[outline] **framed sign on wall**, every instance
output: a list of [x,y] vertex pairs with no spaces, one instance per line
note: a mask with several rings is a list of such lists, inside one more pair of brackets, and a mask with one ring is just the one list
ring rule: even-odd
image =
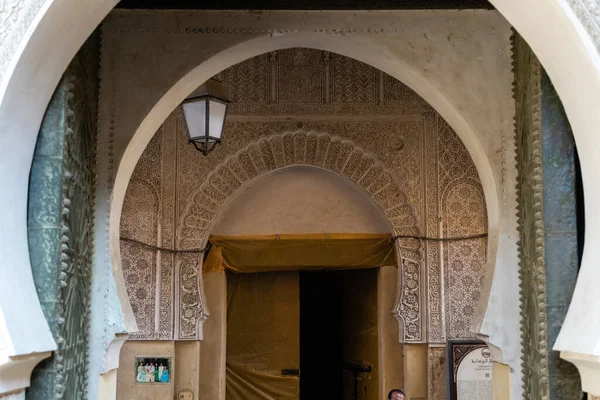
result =
[[493,364],[490,351],[487,345],[481,341],[450,340],[447,345],[448,373],[447,371],[448,385],[448,400],[493,400],[492,372],[493,368]]
[[166,384],[170,383],[172,379],[171,364],[171,358],[165,357],[142,356],[135,358],[135,382],[142,384]]

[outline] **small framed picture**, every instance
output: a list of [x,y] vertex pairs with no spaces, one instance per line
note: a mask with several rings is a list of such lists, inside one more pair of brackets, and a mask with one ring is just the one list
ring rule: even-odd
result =
[[171,364],[171,358],[163,357],[143,356],[145,357],[135,357],[135,382],[143,384],[165,384],[170,383],[172,379]]

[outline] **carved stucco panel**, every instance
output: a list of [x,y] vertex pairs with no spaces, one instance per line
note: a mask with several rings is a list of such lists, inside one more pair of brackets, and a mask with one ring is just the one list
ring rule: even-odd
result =
[[[429,109],[424,115],[424,152],[425,184],[426,236],[432,238],[440,237],[440,224],[441,212],[438,199],[438,116]],[[432,343],[446,343],[444,318],[443,285],[442,265],[440,262],[441,252],[441,243],[434,241],[425,242],[426,252],[427,278],[428,308],[428,341]]]
[[39,11],[40,11],[45,1],[43,0],[4,0],[0,5],[0,81],[3,79],[9,64],[16,52],[27,31],[30,27]]
[[[474,338],[475,334],[470,331],[471,322],[476,308],[484,278],[484,272],[486,241],[484,237],[483,238],[444,243],[445,283],[446,323],[448,339]],[[442,200],[442,206],[446,217],[443,233],[445,237],[459,237],[480,234],[484,233],[486,229],[484,217],[485,213],[483,193],[477,182],[460,181],[455,183]]]
[[[152,338],[154,333],[156,268],[157,258],[156,252],[133,243],[121,241],[123,274],[127,284],[128,293],[138,326],[138,332],[130,334],[133,337],[138,339]],[[125,201],[124,206],[122,224],[128,226],[133,226],[137,228],[135,232],[127,228],[123,233],[127,237],[146,243],[155,244],[157,239],[158,215],[158,197],[156,191],[148,183],[141,181],[132,181],[128,189],[133,198],[139,201]]]
[[[156,174],[146,169],[156,169],[158,176],[157,185],[161,193],[160,228],[162,246],[170,248],[196,248],[202,246],[209,233],[210,225],[227,199],[244,185],[268,172],[284,166],[302,164],[329,169],[362,188],[380,207],[393,226],[396,234],[437,237],[441,232],[438,218],[447,219],[441,206],[443,193],[449,185],[468,180],[477,180],[477,174],[466,150],[456,135],[434,110],[412,91],[386,75],[354,60],[348,61],[337,55],[310,49],[292,49],[259,56],[229,68],[218,75],[223,81],[228,98],[232,99],[224,134],[225,140],[207,157],[201,157],[187,142],[182,114],[176,109],[162,127],[162,151],[156,159],[148,148],[133,176],[154,181]],[[435,241],[401,240],[402,254],[399,296],[394,313],[408,326],[402,340],[416,342],[444,342],[445,325],[443,259],[442,246]],[[207,318],[201,290],[200,262],[196,259],[162,252],[157,269],[160,298],[153,313],[158,309],[160,338],[167,338],[175,325],[181,338],[195,338],[198,321]],[[314,72],[323,75],[309,84],[321,85],[315,97],[289,96],[289,87],[307,87],[308,83],[293,77],[307,65],[307,60],[313,63]],[[470,260],[469,268],[483,271],[483,264]],[[478,250],[477,261],[485,257],[485,245]],[[356,85],[356,93],[345,88],[346,84]],[[168,298],[175,299],[177,306],[169,302]]]
[[[176,141],[168,134],[162,134],[161,190],[162,200],[160,232],[162,247],[169,249],[175,249],[176,209],[175,205],[176,195],[176,174],[177,146]],[[173,311],[175,260],[175,253],[161,252],[160,256],[159,271],[160,277],[158,281],[160,286],[158,292],[160,296],[159,301],[159,338],[164,339],[172,338],[174,324]],[[176,129],[176,118],[170,117],[165,122],[163,131],[172,131]]]
[[[163,134],[161,129],[153,138],[136,167],[125,198],[121,221],[121,236],[154,246],[160,246],[161,242],[159,233],[160,219],[160,212],[164,205],[162,195],[163,182],[162,175],[162,152]],[[157,274],[157,266],[162,266],[161,260],[165,262],[168,270],[169,257],[162,258],[158,252],[126,241],[121,241],[121,249],[123,272],[127,285],[127,289],[138,327],[138,331],[129,335],[136,339],[150,339],[155,337],[156,296]]]
[[[309,142],[311,137],[315,137],[315,142],[320,143],[322,148],[327,150],[320,166],[339,174],[341,167],[336,170],[336,166],[346,165],[349,157],[357,146],[352,141],[324,133],[297,131],[262,138],[249,144],[226,159],[207,176],[197,191],[208,196],[217,207],[213,211],[212,218],[206,220],[199,211],[204,206],[193,201],[188,204],[181,218],[178,233],[178,247],[184,250],[203,247],[208,234],[207,227],[212,225],[212,219],[220,210],[227,197],[219,195],[224,190],[218,187],[223,183],[214,179],[226,166],[232,164],[232,159],[236,159],[238,164],[247,164],[246,170],[262,164],[263,156],[259,149],[268,149],[266,158],[272,156],[283,160],[283,164],[277,167],[304,164],[298,162],[295,155],[306,150],[304,143]],[[404,322],[405,341],[422,341],[422,291],[421,287],[422,261],[420,243],[407,241],[406,249],[401,250],[402,276],[401,293],[394,311]],[[383,166],[374,155],[367,153],[362,149],[357,149],[363,156],[364,173],[353,176],[353,180],[366,194],[378,182],[385,182],[394,188],[390,195],[394,200],[387,200],[385,209],[380,203],[381,210],[387,214],[391,221],[398,224],[394,228],[412,228],[418,231],[413,205],[407,202],[408,197],[390,171]],[[196,290],[191,283],[195,279],[199,279],[197,275],[201,263],[192,256],[181,256],[181,284],[184,293],[180,299],[181,317],[179,334],[182,339],[196,336],[197,317],[205,317],[206,309],[197,307],[204,305],[200,292]],[[342,153],[347,158],[341,162],[337,162],[342,148],[350,149]],[[192,194],[189,198],[201,200],[205,197]],[[273,146],[272,143],[282,143],[282,146]],[[254,173],[259,177],[258,172],[255,168]],[[404,247],[402,241],[399,247]]]
[[[466,149],[460,140],[446,123],[441,118],[438,139],[438,200],[441,210],[441,237],[452,238],[483,234],[487,232],[485,200],[475,167]],[[444,271],[444,308],[447,339],[474,338],[474,333],[470,331],[471,321],[476,309],[484,276],[484,268],[486,257],[486,238],[480,238],[471,240],[443,242],[442,248]]]

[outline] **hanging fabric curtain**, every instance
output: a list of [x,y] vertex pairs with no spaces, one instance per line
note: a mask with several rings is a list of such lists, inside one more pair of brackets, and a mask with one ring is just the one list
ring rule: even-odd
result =
[[[226,398],[232,400],[298,400],[301,376],[283,372],[300,370],[300,294],[299,271],[337,269],[360,269],[396,265],[394,246],[390,235],[356,234],[307,234],[302,235],[234,236],[211,236],[209,240],[212,246],[204,265],[204,273],[227,270],[233,272],[227,276],[227,343]],[[368,360],[376,366],[378,345],[377,326],[377,274],[369,275],[357,270],[344,277],[343,285],[348,290],[342,294],[352,300],[343,301],[355,305],[346,311],[347,316],[342,317],[349,333],[344,336],[344,356],[349,360]],[[378,388],[371,383],[369,399],[376,399]],[[353,389],[353,380],[346,379],[348,388]],[[369,276],[373,283],[367,285]],[[361,386],[361,394],[367,388]]]
[[256,274],[227,274],[227,341],[226,374],[226,400],[299,400],[300,377],[282,374],[283,370],[300,369],[300,304],[298,272],[271,272]]
[[373,268],[383,266],[396,265],[394,245],[389,234],[306,234],[302,235],[228,236],[211,236],[209,240],[212,246],[204,266],[205,272],[226,269],[241,273],[310,270],[345,269]]

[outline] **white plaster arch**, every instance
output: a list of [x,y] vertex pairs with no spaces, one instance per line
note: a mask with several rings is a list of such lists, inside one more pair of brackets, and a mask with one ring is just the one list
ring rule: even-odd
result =
[[[26,206],[29,170],[40,123],[53,90],[70,60],[86,38],[118,1],[114,0],[87,2],[79,0],[47,0],[23,35],[14,39],[19,43],[0,85],[0,147],[2,151],[0,185],[3,189],[0,211],[3,228],[0,232],[0,266],[2,273],[1,288],[18,288],[20,301],[0,297],[0,303],[6,324],[3,338],[15,355],[53,349],[54,345],[38,305],[33,300],[36,296],[30,272],[26,232]],[[580,153],[586,204],[596,204],[600,199],[600,186],[593,181],[600,172],[600,166],[595,161],[595,150],[598,146],[597,129],[600,123],[600,57],[582,23],[571,10],[567,0],[529,0],[525,6],[521,0],[490,0],[494,5],[526,39],[548,72],[562,100],[569,118]],[[600,303],[600,292],[596,291],[594,285],[600,278],[600,270],[594,265],[600,262],[600,229],[600,213],[588,209],[586,215],[586,244],[581,273],[571,307],[555,348],[582,357],[592,365],[600,366],[598,359],[600,352],[600,320],[591,320],[587,317]],[[592,381],[584,378],[584,389],[600,394],[600,380]],[[510,275],[495,271],[495,279],[501,284],[509,284]],[[36,332],[36,338],[19,334],[29,329]],[[485,318],[481,326],[494,325],[490,318]],[[491,294],[489,305],[494,303],[494,296],[501,296],[500,292]],[[488,307],[488,314],[502,311]],[[23,321],[18,315],[27,315],[27,322]],[[63,35],[64,29],[69,26],[69,35]],[[33,323],[38,329],[32,329]],[[5,293],[15,292],[0,290]]]
[[[514,195],[508,199],[502,187],[504,180],[511,182],[515,175],[505,175],[501,168],[491,166],[491,149],[482,144],[482,127],[464,116],[463,107],[448,88],[441,88],[429,80],[426,72],[405,61],[391,49],[387,50],[367,36],[347,36],[318,31],[280,32],[272,31],[238,43],[213,55],[179,78],[153,106],[140,123],[121,157],[117,154],[116,160],[118,167],[111,196],[109,236],[111,256],[114,270],[120,271],[119,239],[121,207],[129,179],[144,149],[169,114],[195,89],[216,74],[233,65],[258,55],[287,48],[299,47],[312,48],[340,54],[368,64],[401,81],[416,92],[438,111],[459,136],[468,150],[479,173],[486,200],[488,216],[488,247],[487,278],[482,293],[479,310],[481,320],[491,303],[490,298],[496,277],[495,265],[500,265],[501,269],[513,269],[509,272],[501,271],[501,282],[516,288],[518,280],[517,269],[509,265],[516,265],[516,228]],[[499,308],[496,315],[483,321],[476,328],[495,350],[495,360],[516,366],[520,357],[520,347],[504,332],[508,325],[513,331],[518,332],[518,321],[514,318],[510,324],[501,316],[518,314],[518,302],[516,298],[509,301],[504,299],[494,306]],[[512,140],[508,139],[500,150],[505,152],[508,147],[508,157],[512,160]],[[520,373],[515,368],[513,387],[518,388],[517,383],[520,379]],[[503,243],[503,252],[497,252],[500,236]],[[124,287],[118,291],[125,294],[121,301],[127,301]],[[512,348],[510,354],[502,354],[505,348]],[[496,134],[509,134],[505,131]]]
[[[600,280],[600,213],[594,205],[600,200],[600,186],[597,179],[600,173],[600,165],[597,161],[600,138],[597,133],[600,126],[600,57],[598,50],[600,43],[594,41],[586,29],[589,21],[581,21],[570,6],[580,7],[587,13],[586,7],[577,1],[557,0],[530,0],[525,7],[520,1],[489,0],[506,17],[533,50],[548,74],[559,95],[572,128],[579,156],[583,182],[585,205],[585,241],[583,257],[578,279],[569,310],[553,349],[561,352],[562,357],[574,363],[579,369],[582,379],[582,386],[584,391],[600,395],[600,319],[589,317],[596,314],[600,304],[600,293],[597,289],[597,284]],[[592,21],[591,25],[598,35],[598,26],[594,27]],[[589,9],[590,19],[594,14]]]
[[334,36],[322,33],[307,33],[302,32],[277,36],[269,35],[246,41],[221,52],[195,68],[174,84],[156,104],[140,125],[126,149],[120,162],[113,189],[110,222],[110,236],[113,261],[120,260],[119,239],[121,208],[129,180],[137,163],[148,143],[170,113],[194,90],[213,76],[227,68],[252,57],[269,52],[287,48],[299,47],[312,48],[337,53],[366,63],[396,78],[414,90],[438,111],[457,133],[471,154],[480,176],[486,198],[490,230],[488,246],[491,260],[495,259],[497,245],[500,213],[499,196],[499,186],[489,160],[477,134],[459,111],[448,98],[422,76],[419,72],[398,58],[386,54],[369,44],[352,41],[340,36]]
[[[47,0],[43,1],[20,1],[6,6],[0,12],[0,19],[4,27],[12,27],[16,32],[2,32],[0,44],[6,67],[0,80],[0,185],[2,192],[0,203],[0,368],[0,394],[16,391],[28,387],[31,373],[36,364],[57,348],[40,306],[31,271],[27,235],[27,202],[30,170],[37,137],[42,119],[51,97],[69,63],[87,38],[119,0],[87,1]],[[26,22],[21,20],[21,15],[30,13],[33,17]]]

